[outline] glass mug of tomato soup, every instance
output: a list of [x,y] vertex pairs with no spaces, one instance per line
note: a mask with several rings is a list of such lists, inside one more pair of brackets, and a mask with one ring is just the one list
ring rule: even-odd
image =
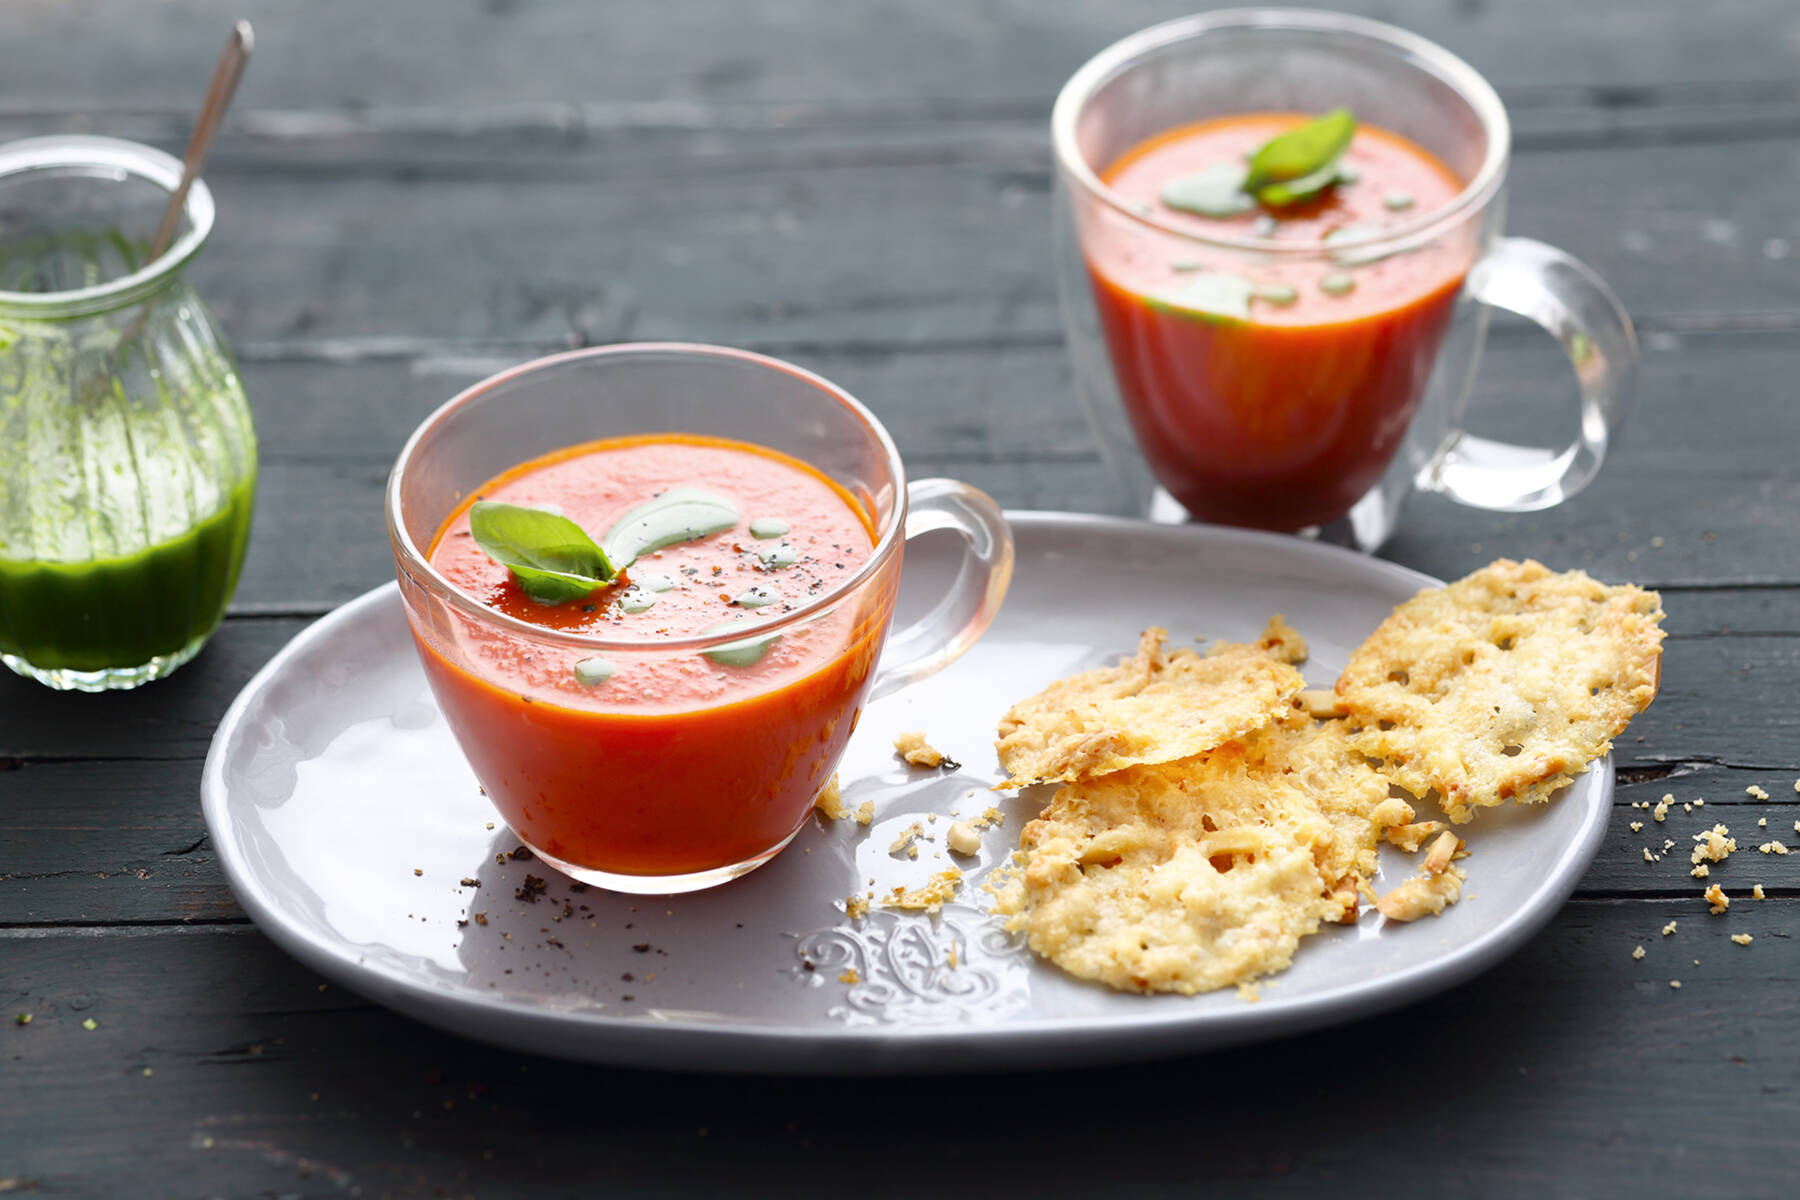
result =
[[[844,391],[805,370],[748,352],[696,345],[639,344],[571,352],[528,363],[473,386],[428,417],[404,447],[388,481],[387,517],[402,598],[430,687],[486,794],[525,845],[572,878],[621,892],[674,893],[716,885],[767,862],[793,838],[829,781],[865,702],[944,667],[969,647],[993,619],[1012,574],[1012,539],[1001,510],[981,491],[946,479],[906,482],[898,452],[875,416]],[[964,566],[951,589],[924,618],[888,638],[906,539],[945,528],[967,539]]]
[[[1232,10],[1173,21],[1136,34],[1103,51],[1072,76],[1053,107],[1059,280],[1078,388],[1101,446],[1140,511],[1281,531],[1310,532],[1370,550],[1388,538],[1409,492],[1429,489],[1476,507],[1512,512],[1546,508],[1581,490],[1594,476],[1630,402],[1637,358],[1634,331],[1616,298],[1585,265],[1542,243],[1500,235],[1510,136],[1506,113],[1491,87],[1465,63],[1428,41],[1371,20],[1303,10]],[[1580,394],[1579,432],[1569,446],[1546,449],[1496,442],[1464,431],[1466,404],[1491,308],[1534,320],[1559,340],[1575,369]]]

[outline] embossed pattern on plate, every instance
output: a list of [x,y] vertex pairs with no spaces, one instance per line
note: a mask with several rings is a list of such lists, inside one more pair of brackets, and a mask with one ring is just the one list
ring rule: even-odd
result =
[[[269,937],[322,974],[383,1004],[467,1036],[558,1057],[672,1069],[825,1073],[923,1072],[1110,1061],[1232,1044],[1343,1021],[1433,993],[1473,975],[1513,951],[1557,910],[1598,848],[1613,790],[1608,759],[1548,807],[1486,811],[1471,827],[1466,900],[1437,919],[1386,928],[1377,914],[1311,938],[1254,1005],[1230,991],[1195,997],[1118,995],[1072,979],[1034,958],[987,914],[981,879],[1007,856],[1048,790],[994,794],[993,723],[1012,702],[1058,677],[1130,652],[1143,625],[1164,624],[1173,637],[1249,638],[1278,610],[1311,640],[1310,682],[1325,685],[1393,604],[1434,581],[1390,564],[1292,538],[1061,514],[1014,513],[1019,566],[1005,608],[983,641],[946,671],[867,709],[841,768],[847,805],[873,804],[872,824],[812,822],[773,864],[722,888],[676,898],[626,897],[581,888],[526,858],[480,794],[425,686],[393,586],[367,593],[305,631],[250,682],[222,721],[203,775],[202,807],[226,872],[243,906]],[[928,537],[908,547],[902,610],[941,594],[958,563],[958,545]],[[956,899],[935,915],[885,908],[878,901],[953,865],[966,875]],[[909,768],[892,754],[892,736],[913,727],[963,765],[957,772]],[[999,816],[974,859],[952,856],[942,841],[952,815],[974,819],[993,807]],[[874,893],[876,902],[860,921],[845,916],[846,897]],[[1409,872],[1406,858],[1384,850],[1387,884]],[[917,855],[890,849],[917,825]]]

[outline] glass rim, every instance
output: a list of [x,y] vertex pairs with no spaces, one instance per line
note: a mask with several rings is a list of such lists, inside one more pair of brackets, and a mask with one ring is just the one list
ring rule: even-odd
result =
[[[903,463],[890,434],[872,412],[844,389],[813,372],[768,355],[705,343],[641,342],[589,347],[540,357],[496,373],[468,387],[438,407],[411,434],[396,459],[386,487],[386,524],[397,564],[405,574],[466,617],[538,642],[589,652],[610,650],[629,653],[702,651],[784,630],[818,617],[874,578],[900,543],[909,506]],[[880,448],[894,486],[895,503],[868,558],[856,571],[829,590],[777,618],[714,634],[627,638],[557,630],[518,619],[479,602],[440,574],[413,540],[403,521],[401,493],[406,471],[424,439],[443,422],[496,387],[546,369],[574,363],[652,355],[715,359],[773,370],[814,387],[850,411]]]
[[[92,315],[122,308],[158,291],[197,253],[212,231],[216,211],[212,195],[203,178],[194,178],[182,207],[189,226],[163,253],[135,271],[102,284],[54,292],[17,292],[0,289],[0,312],[27,318]],[[123,139],[88,135],[59,135],[23,139],[0,145],[0,184],[37,172],[67,172],[70,168],[106,171],[89,177],[118,184],[128,175],[151,183],[172,195],[179,186],[183,170],[181,161],[157,148]]]
[[[1086,192],[1132,222],[1185,241],[1225,250],[1251,251],[1283,258],[1335,256],[1360,248],[1411,248],[1433,240],[1491,202],[1503,179],[1510,148],[1510,124],[1503,105],[1491,85],[1465,61],[1432,41],[1387,23],[1341,13],[1308,9],[1242,8],[1215,11],[1167,21],[1131,34],[1098,52],[1072,75],[1057,95],[1051,118],[1052,146],[1059,164]],[[1396,227],[1335,241],[1328,247],[1263,237],[1210,235],[1181,228],[1135,209],[1101,180],[1075,144],[1077,119],[1095,93],[1146,53],[1228,29],[1348,35],[1401,53],[1460,95],[1490,134],[1481,167],[1449,202]]]

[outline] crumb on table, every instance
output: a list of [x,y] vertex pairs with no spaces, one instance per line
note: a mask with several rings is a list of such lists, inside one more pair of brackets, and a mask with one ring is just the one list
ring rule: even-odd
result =
[[1735,840],[1729,836],[1729,831],[1725,825],[1721,823],[1715,825],[1712,829],[1693,835],[1694,846],[1690,858],[1691,863],[1698,865],[1704,860],[1715,862],[1722,861],[1738,848]]

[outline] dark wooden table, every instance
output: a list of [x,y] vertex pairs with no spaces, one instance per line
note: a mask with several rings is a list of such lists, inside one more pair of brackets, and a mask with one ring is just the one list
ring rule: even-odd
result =
[[[1795,1195],[1800,1116],[1800,858],[1755,853],[1766,838],[1800,845],[1800,402],[1800,10],[1790,1],[1372,0],[1352,6],[1410,27],[1462,54],[1496,83],[1516,121],[1509,228],[1571,249],[1611,280],[1638,321],[1644,349],[1639,411],[1597,484],[1550,514],[1504,518],[1423,500],[1387,555],[1446,578],[1504,553],[1660,587],[1669,616],[1662,696],[1619,745],[1619,810],[1594,868],[1548,929],[1508,962],[1467,986],[1376,1020],[1206,1058],[1031,1076],[866,1082],[694,1078],[532,1060],[437,1033],[322,982],[272,947],[240,912],[217,867],[196,803],[201,760],[222,710],[255,669],[312,619],[391,576],[378,495],[399,441],[439,401],[495,368],[565,346],[664,337],[738,344],[787,356],[848,386],[889,422],[914,473],[963,476],[1012,506],[1107,510],[1116,502],[1071,392],[1050,272],[1048,104],[1063,78],[1100,46],[1186,7],[1163,0],[888,3],[752,0],[251,3],[15,0],[0,5],[0,136],[105,131],[177,149],[230,16],[254,18],[259,49],[209,173],[222,217],[193,275],[238,349],[261,431],[264,474],[251,555],[231,617],[206,653],[170,681],[124,696],[61,695],[0,678],[0,1190],[78,1195],[565,1195],[699,1190],[871,1194],[1056,1192],[1324,1194]],[[1541,334],[1505,327],[1492,339],[1478,394],[1487,431],[1526,435],[1570,395],[1567,369]],[[1640,848],[1725,820],[1741,849],[1716,875],[1735,903],[1711,917],[1682,855],[1646,864]],[[1668,793],[1708,804],[1634,834],[1630,805]]]

